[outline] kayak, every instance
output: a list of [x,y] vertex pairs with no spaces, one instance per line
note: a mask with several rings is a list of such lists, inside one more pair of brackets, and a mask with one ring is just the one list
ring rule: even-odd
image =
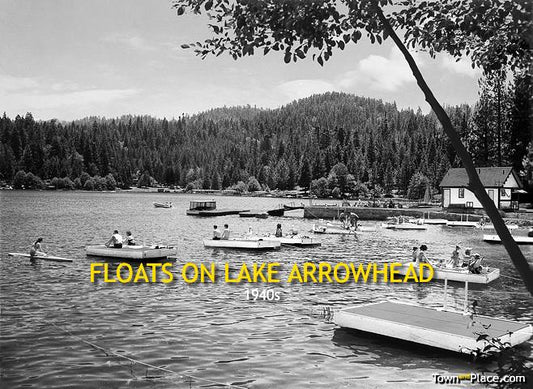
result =
[[60,262],[73,262],[73,260],[71,259],[60,257],[48,255],[44,256],[45,255],[39,255],[33,256],[33,257],[28,254],[24,253],[8,253],[8,256],[16,256],[25,257],[33,259],[38,259],[47,261]]
[[260,250],[279,249],[281,245],[280,241],[276,241],[267,239],[235,239],[221,240],[205,239],[203,241],[204,247],[209,248],[224,248],[233,249],[256,250]]
[[176,253],[176,249],[174,247],[166,246],[143,246],[139,245],[129,246],[124,246],[121,248],[106,247],[105,245],[100,245],[96,246],[86,246],[86,254],[89,256],[94,256],[106,258],[114,258],[126,260],[128,259],[133,260],[158,259],[165,258]]
[[[500,277],[500,269],[483,266],[483,270],[480,274],[476,274],[469,271],[468,268],[447,268],[443,266],[437,266],[433,265],[434,274],[433,275],[433,280],[443,280],[474,283],[487,284]],[[400,274],[405,275],[411,264],[416,268],[416,264],[413,262],[408,263],[404,263],[402,267],[397,268]],[[428,277],[428,271],[424,270],[425,277]]]

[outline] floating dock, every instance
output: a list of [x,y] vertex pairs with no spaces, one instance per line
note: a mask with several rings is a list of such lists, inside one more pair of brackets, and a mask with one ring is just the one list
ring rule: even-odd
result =
[[497,338],[502,342],[509,342],[512,347],[530,339],[533,334],[533,328],[530,324],[478,315],[475,315],[473,320],[468,316],[460,312],[439,310],[431,308],[396,302],[388,301],[361,305],[340,310],[334,312],[334,323],[340,326],[421,344],[442,349],[469,354],[472,350],[483,349],[487,343],[484,339],[478,340],[480,334],[487,334],[489,339]]

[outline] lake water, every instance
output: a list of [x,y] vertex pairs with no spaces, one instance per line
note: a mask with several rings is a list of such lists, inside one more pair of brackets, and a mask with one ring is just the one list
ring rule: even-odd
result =
[[[323,246],[309,249],[283,249],[260,254],[203,249],[202,238],[210,237],[213,224],[229,224],[234,236],[244,234],[250,226],[259,233],[274,232],[277,223],[307,234],[314,222],[302,218],[303,211],[288,212],[286,216],[252,220],[231,216],[212,218],[197,218],[184,215],[190,200],[199,196],[151,193],[104,193],[4,191],[1,195],[1,347],[0,354],[2,387],[110,387],[160,388],[235,385],[254,388],[301,387],[427,387],[433,384],[433,373],[472,373],[494,367],[490,362],[474,362],[465,356],[338,328],[320,314],[323,307],[338,309],[352,304],[372,302],[394,298],[439,307],[443,300],[443,283],[437,282],[426,284],[257,284],[185,284],[179,277],[184,262],[230,264],[236,270],[242,263],[277,262],[282,264],[281,280],[286,279],[292,264],[307,262],[380,262],[408,259],[413,245],[428,244],[430,258],[448,258],[456,243],[482,253],[490,266],[500,267],[503,277],[487,286],[471,286],[469,298],[478,300],[480,313],[527,322],[533,321],[533,302],[522,285],[502,246],[482,243],[482,231],[431,226],[425,231],[402,231],[380,230],[359,237],[330,235],[318,236]],[[123,232],[130,228],[138,241],[171,243],[178,246],[173,272],[178,281],[168,284],[121,284],[91,283],[89,275],[92,259],[85,256],[84,246],[104,243],[115,228]],[[44,237],[44,248],[51,254],[75,259],[74,263],[31,262],[25,258],[7,257],[6,252],[28,252],[29,246],[38,236]],[[267,210],[289,201],[271,198],[217,197],[217,208],[235,207]],[[271,287],[280,293],[280,302],[246,301],[246,289]],[[448,303],[462,309],[464,290],[460,284],[451,284]],[[107,354],[85,342],[176,373],[164,372]],[[152,206],[154,201],[173,201],[174,209],[159,209]],[[532,341],[515,349],[517,353],[532,354]],[[533,259],[532,246],[522,246],[526,258]]]

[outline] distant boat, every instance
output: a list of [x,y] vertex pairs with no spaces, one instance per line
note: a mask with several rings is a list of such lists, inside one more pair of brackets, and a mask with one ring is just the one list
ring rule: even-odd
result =
[[157,202],[155,202],[153,203],[156,208],[172,208],[172,203],[170,202],[161,203]]
[[472,221],[468,221],[468,213],[466,216],[466,221],[464,221],[462,220],[463,218],[461,214],[461,221],[448,221],[446,224],[447,226],[452,227],[474,227],[474,228],[478,226],[478,222]]
[[289,204],[283,204],[283,207],[285,211],[288,211],[300,209],[304,209],[305,205],[303,203],[299,205],[296,205],[293,203]]
[[281,242],[265,239],[236,239],[222,240],[204,239],[203,242],[204,247],[209,248],[221,248],[232,249],[255,250],[264,250],[279,249],[281,245]]
[[397,230],[426,230],[427,226],[422,224],[412,223],[409,220],[411,219],[401,216],[399,217],[394,217],[390,218],[387,222],[381,224],[382,229],[383,228]]
[[[514,235],[513,237],[514,241],[518,244],[533,244],[533,237],[525,236],[518,236]],[[502,243],[501,238],[497,235],[483,235],[483,241],[491,243]]]
[[245,212],[240,212],[239,215],[241,217],[249,217],[264,218],[268,218],[269,214],[267,212],[261,211],[243,211]]
[[266,211],[271,216],[284,216],[285,209],[282,207]]
[[349,229],[338,227],[327,226],[319,225],[314,224],[313,227],[312,232],[318,234],[327,234],[348,235],[356,235],[357,233],[358,232],[353,229],[349,228]]
[[216,201],[212,200],[194,200],[190,201],[190,205],[189,210],[186,211],[186,214],[192,216],[197,216],[210,217],[230,215],[238,214],[242,212],[248,211],[248,209],[216,209]]
[[94,256],[108,258],[115,258],[125,260],[164,259],[171,255],[176,255],[176,248],[168,246],[143,246],[139,245],[129,246],[124,246],[121,248],[115,248],[107,247],[104,245],[100,245],[96,246],[86,246],[86,254],[89,256]]
[[[477,227],[483,229],[494,229],[494,225],[492,224],[484,224],[478,223]],[[510,230],[518,229],[519,227],[518,225],[514,224],[506,224],[507,229]]]

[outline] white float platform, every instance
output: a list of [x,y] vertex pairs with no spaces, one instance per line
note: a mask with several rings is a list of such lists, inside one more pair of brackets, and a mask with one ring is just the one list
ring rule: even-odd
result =
[[137,260],[156,259],[167,258],[168,256],[176,254],[176,249],[173,247],[149,246],[133,245],[135,246],[124,246],[121,248],[110,248],[103,245],[99,245],[97,246],[90,246],[86,247],[86,254],[89,256],[94,256],[106,258],[114,258],[126,260]]
[[[533,244],[533,237],[523,236],[513,236],[513,238],[517,244]],[[483,235],[483,241],[491,243],[501,243],[501,238],[497,235],[485,235],[487,234]]]
[[479,315],[475,315],[473,323],[469,316],[460,312],[439,310],[431,308],[396,302],[388,301],[355,306],[335,311],[333,320],[338,326],[390,337],[438,348],[467,354],[478,348],[483,349],[487,343],[485,340],[477,340],[480,334],[487,334],[489,338],[496,338],[503,342],[509,342],[512,347],[530,339],[533,334],[533,327],[526,323],[519,322]]
[[270,240],[265,238],[266,239],[240,239],[218,240],[207,239],[203,240],[204,247],[211,248],[243,249],[244,250],[260,250],[279,249],[282,242]]
[[[443,280],[474,283],[483,284],[487,284],[500,277],[500,269],[487,267],[484,266],[481,274],[476,274],[472,273],[466,268],[448,268],[433,265],[434,274],[433,275],[433,280]],[[400,274],[405,275],[410,265],[414,265],[416,274],[421,273],[415,263],[411,262],[410,263],[406,263],[401,267],[396,268]],[[424,278],[429,277],[429,270],[424,269]]]

